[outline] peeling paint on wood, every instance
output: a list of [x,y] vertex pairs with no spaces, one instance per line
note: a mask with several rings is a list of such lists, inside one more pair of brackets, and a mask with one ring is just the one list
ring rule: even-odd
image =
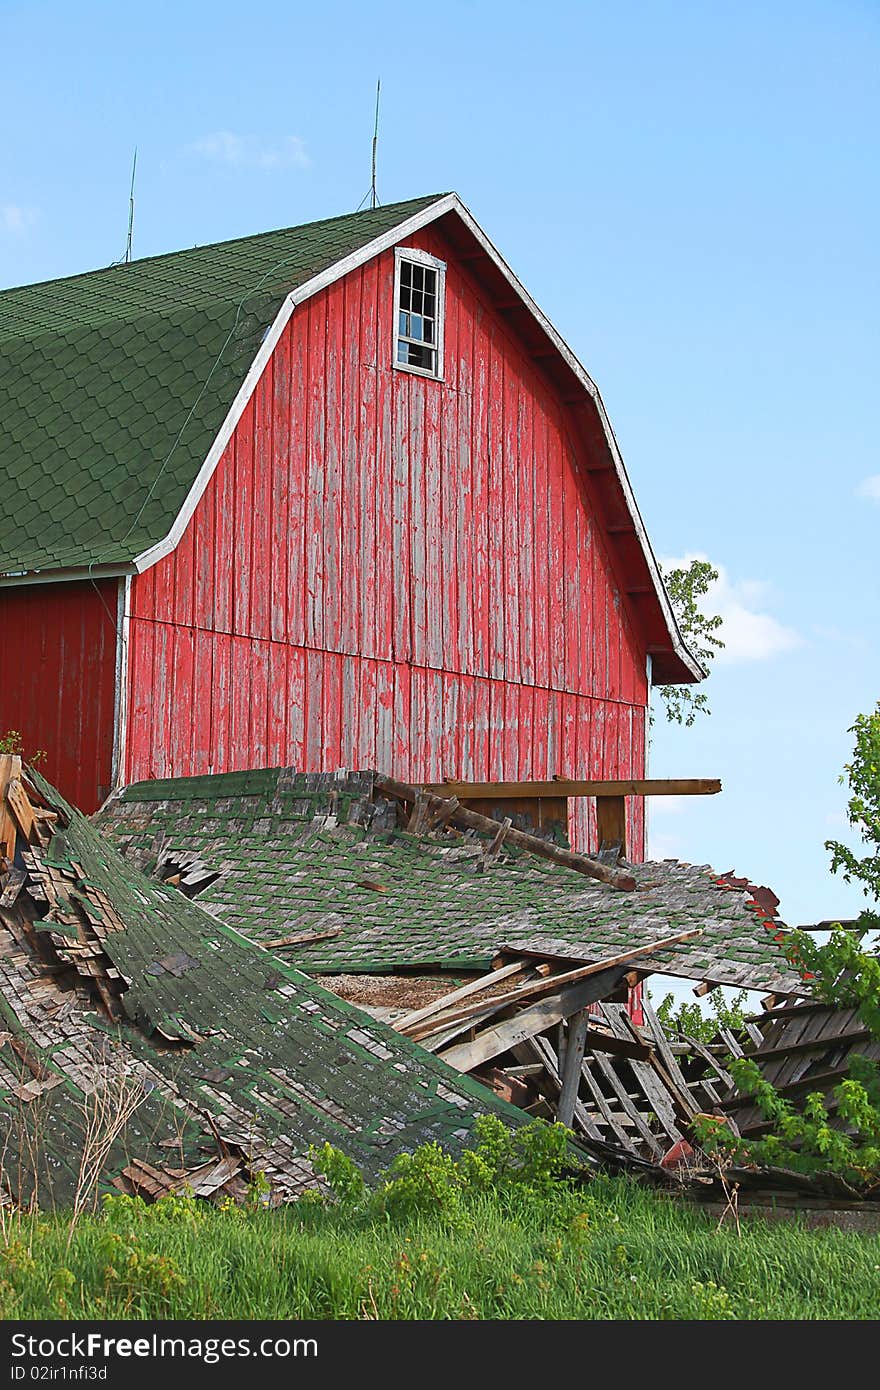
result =
[[[447,261],[446,380],[439,382],[392,370],[393,250],[314,297],[293,314],[178,549],[132,583],[126,780],[286,764],[310,770],[373,766],[405,780],[577,777],[611,778],[644,776],[645,645],[620,589],[584,480],[581,442],[556,391],[503,323],[435,227],[408,242]],[[573,811],[572,840],[582,850],[595,846],[595,813],[583,802]],[[636,858],[644,849],[642,808],[628,805],[628,841]]]

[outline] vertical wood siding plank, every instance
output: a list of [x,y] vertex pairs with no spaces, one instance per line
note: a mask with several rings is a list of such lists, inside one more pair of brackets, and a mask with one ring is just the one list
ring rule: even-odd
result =
[[502,485],[504,520],[504,587],[505,621],[504,675],[507,680],[521,680],[520,647],[519,486],[520,456],[518,435],[519,413],[519,384],[512,366],[505,361],[503,380],[503,435],[502,450],[503,462]]
[[214,516],[213,529],[215,544],[213,559],[210,609],[212,626],[216,632],[230,632],[233,621],[233,537],[235,533],[234,492],[234,440],[231,440],[224,451],[209,490],[212,495]]
[[474,555],[474,580],[470,598],[473,611],[474,649],[474,673],[483,677],[490,676],[492,644],[490,613],[495,599],[491,591],[491,570],[490,551],[494,521],[489,480],[491,450],[489,446],[490,384],[487,345],[484,340],[483,312],[479,304],[475,310],[474,333],[480,344],[480,351],[475,350],[474,373],[474,408],[472,414],[470,447],[472,464]]
[[435,667],[461,669],[457,640],[457,590],[460,579],[457,564],[454,505],[449,493],[450,484],[453,480],[454,460],[450,455],[456,439],[455,426],[456,396],[446,388],[419,382],[424,398],[424,524],[426,588],[425,597],[425,637],[423,661]]
[[[407,583],[412,636],[412,661],[426,666],[433,658],[428,649],[428,566],[426,454],[427,450],[425,413],[426,409],[425,386],[423,380],[398,374],[397,397],[405,394],[408,401],[408,479],[409,485],[408,512],[409,575],[402,578]],[[441,600],[439,592],[432,592],[430,600],[437,604]]]
[[559,431],[558,417],[554,416],[554,428],[548,431],[548,589],[550,647],[550,684],[557,690],[564,690],[566,682],[565,643],[564,630],[567,618],[564,599],[564,560],[563,499],[565,483],[565,467]]
[[295,311],[290,322],[290,463],[288,497],[290,524],[287,535],[287,590],[286,605],[287,617],[286,640],[295,645],[306,641],[307,537],[308,519],[306,506],[309,453],[307,442],[309,403],[309,326],[308,315],[303,306]]
[[326,342],[324,411],[325,487],[322,547],[324,633],[323,646],[336,653],[341,649],[342,633],[341,601],[343,596],[340,571],[342,539],[342,377],[344,354],[344,284],[338,282],[327,291],[326,308],[327,335]]
[[197,627],[194,636],[193,700],[193,775],[201,775],[213,771],[213,743],[212,732],[215,696],[213,680],[213,665],[215,642],[213,634],[206,630]]
[[[289,627],[287,610],[288,590],[289,551],[291,546],[290,486],[292,466],[291,451],[291,355],[292,323],[288,323],[276,346],[272,363],[272,393],[269,399],[269,417],[268,428],[271,435],[272,451],[266,462],[271,491],[271,564],[270,623],[269,634],[274,642],[282,642],[288,639]],[[272,719],[273,739],[277,730],[277,709]]]
[[397,561],[395,553],[396,529],[394,514],[394,442],[396,437],[393,417],[394,399],[391,360],[391,328],[394,258],[391,252],[376,263],[376,273],[372,280],[372,318],[364,317],[365,351],[371,336],[376,364],[374,373],[375,401],[372,431],[363,430],[365,439],[372,439],[374,484],[367,497],[373,531],[375,559],[372,607],[375,637],[373,650],[367,649],[368,654],[391,659],[394,651],[395,616],[394,611],[394,577]]
[[306,654],[302,647],[287,646],[286,651],[287,681],[288,702],[287,707],[287,755],[284,761],[297,770],[307,770],[305,746],[305,726],[307,697],[306,690]]
[[305,642],[308,647],[322,648],[324,644],[324,563],[325,529],[324,509],[326,478],[326,440],[325,389],[327,365],[327,312],[325,298],[313,297],[308,303],[309,334],[308,383],[309,406],[306,437],[307,457],[306,479],[307,539]]
[[393,709],[393,743],[391,769],[391,775],[400,778],[412,778],[412,765],[410,757],[410,725],[412,690],[411,667],[402,665],[394,665],[391,669],[393,673],[394,704]]
[[252,569],[249,635],[265,639],[272,633],[271,613],[275,563],[272,544],[273,488],[273,474],[280,470],[273,466],[273,445],[272,412],[274,384],[274,357],[266,365],[254,394],[253,476],[251,490],[253,519],[252,530]]
[[489,357],[488,438],[489,536],[489,581],[487,589],[487,600],[489,607],[490,673],[494,678],[505,677],[505,547],[506,543],[504,481],[506,462],[503,443],[503,406],[504,376],[503,359],[494,329],[485,345]]
[[242,414],[234,435],[235,480],[234,506],[235,528],[232,540],[233,594],[232,632],[243,635],[251,635],[251,611],[250,607],[251,585],[254,574],[253,529],[254,520],[253,489],[254,466],[253,460],[254,404],[252,397]]
[[411,447],[409,416],[410,398],[410,382],[404,373],[393,373],[391,382],[393,429],[391,511],[393,534],[391,554],[392,612],[393,629],[392,646],[393,660],[404,661],[413,659],[411,592],[413,565],[420,562],[419,544],[413,551],[413,524],[410,512],[411,497],[410,493]]
[[394,668],[390,663],[376,662],[376,768],[382,770],[392,766],[394,751]]
[[549,564],[548,439],[548,422],[543,402],[537,402],[533,416],[532,450],[533,462],[533,584],[531,605],[534,627],[534,679],[539,686],[548,687],[551,682],[550,651],[558,636],[549,624]]
[[530,374],[526,381],[529,389],[521,389],[518,396],[516,429],[519,484],[517,507],[519,533],[518,538],[519,578],[519,678],[529,686],[535,683],[535,625],[534,621],[536,581],[534,547],[534,497],[535,477],[534,454],[534,401],[537,384]]
[[348,655],[342,658],[341,756],[341,765],[350,770],[357,770],[359,766],[359,689],[358,658]]
[[343,333],[341,372],[342,539],[339,584],[340,598],[339,635],[340,649],[349,652],[364,650],[359,589],[368,546],[361,533],[362,496],[359,472],[360,380],[360,343],[362,288],[362,273],[358,269],[343,280]]

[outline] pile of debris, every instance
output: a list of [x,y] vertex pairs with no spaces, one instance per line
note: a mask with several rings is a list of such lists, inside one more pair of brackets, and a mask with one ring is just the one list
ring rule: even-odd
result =
[[[762,1120],[724,1068],[727,1055],[750,1051],[783,1094],[834,1087],[854,1046],[876,1055],[857,1019],[803,999],[804,984],[787,963],[773,896],[743,880],[678,863],[598,866],[593,860],[497,823],[476,825],[455,801],[368,774],[310,777],[279,770],[129,787],[90,824],[18,758],[2,755],[0,773],[0,1103],[5,1119],[0,1201],[67,1203],[106,1184],[151,1198],[187,1185],[199,1195],[241,1197],[258,1172],[266,1176],[275,1203],[320,1184],[309,1159],[311,1145],[328,1141],[344,1149],[371,1176],[385,1169],[395,1155],[434,1138],[453,1150],[468,1144],[477,1115],[493,1112],[515,1127],[536,1116],[565,1123],[584,1160],[729,1200],[731,1175],[694,1170],[694,1118],[712,1114],[746,1137],[761,1133]],[[633,1008],[633,992],[654,969],[706,984],[756,982],[774,993],[768,1011],[736,1037],[724,1029],[712,1045],[667,1034],[647,1000]],[[734,1181],[778,1198],[791,1189],[828,1203],[841,1195],[815,1181],[743,1171]],[[332,988],[291,966],[292,956]]]
[[4,1123],[0,1200],[66,1206],[88,1190],[100,1162],[103,1182],[151,1197],[187,1183],[202,1194],[240,1195],[258,1171],[267,1178],[275,1202],[320,1184],[309,1159],[310,1146],[328,1141],[343,1146],[368,1174],[383,1171],[397,1153],[434,1139],[455,1150],[468,1143],[477,1114],[495,1111],[516,1125],[523,1115],[389,1027],[354,1008],[204,911],[177,889],[144,876],[34,772],[7,756],[0,767],[0,1071],[0,1102]]

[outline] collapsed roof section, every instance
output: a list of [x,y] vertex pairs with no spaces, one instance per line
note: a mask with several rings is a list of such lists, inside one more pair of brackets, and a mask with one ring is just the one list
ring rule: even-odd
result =
[[800,992],[801,981],[783,955],[784,932],[773,894],[710,868],[668,861],[630,867],[637,888],[628,894],[527,854],[495,853],[485,839],[446,833],[413,834],[399,827],[396,805],[375,791],[376,774],[297,774],[288,768],[135,784],[108,803],[96,821],[128,857],[163,877],[174,877],[212,913],[256,941],[274,944],[310,974],[383,974],[413,970],[484,971],[502,950],[591,962],[697,928],[700,936],[651,955],[644,969],[707,982],[786,993]]
[[[144,876],[34,772],[19,780],[19,760],[0,756],[0,843],[0,1100],[6,1129],[2,1181],[5,1200],[26,1201],[37,1188],[41,1205],[69,1202],[84,1181],[83,1166],[96,1162],[96,1134],[107,1149],[102,1166],[121,1189],[156,1195],[184,1180],[206,1195],[264,1172],[275,1200],[286,1200],[317,1181],[308,1158],[310,1144],[326,1141],[342,1146],[369,1174],[384,1170],[395,1154],[435,1138],[454,1149],[468,1140],[476,1115],[494,1110],[515,1123],[523,1117],[470,1078],[458,1074],[413,1043],[340,999],[203,910],[182,892]],[[128,1114],[115,1133],[110,1120]]]

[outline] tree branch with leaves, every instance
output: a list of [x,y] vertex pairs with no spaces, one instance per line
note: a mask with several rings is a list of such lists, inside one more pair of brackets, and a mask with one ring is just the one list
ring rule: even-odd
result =
[[[719,634],[723,619],[718,615],[706,615],[701,602],[706,596],[712,583],[718,580],[719,574],[708,561],[696,558],[686,566],[673,568],[663,574],[664,583],[682,636],[689,649],[708,672],[718,651],[726,645]],[[691,727],[699,713],[710,714],[707,694],[688,685],[668,685],[659,687],[659,693],[665,707],[667,720]]]

